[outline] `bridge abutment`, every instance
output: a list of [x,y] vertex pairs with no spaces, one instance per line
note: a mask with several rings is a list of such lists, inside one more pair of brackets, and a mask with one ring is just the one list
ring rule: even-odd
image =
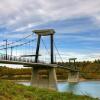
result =
[[[31,85],[35,87],[44,88],[54,89],[57,90],[57,81],[55,68],[51,67],[52,68],[43,68],[39,67],[41,68],[37,67],[32,67],[32,72]],[[46,71],[46,75],[42,74],[45,72],[43,71]]]
[[79,82],[79,71],[69,71],[68,76],[68,80],[66,80],[70,83],[75,82]]

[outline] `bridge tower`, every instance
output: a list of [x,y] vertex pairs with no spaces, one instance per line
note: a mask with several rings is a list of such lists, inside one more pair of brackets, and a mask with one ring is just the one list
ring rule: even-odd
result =
[[70,58],[69,61],[69,65],[70,63],[69,67],[70,66],[72,70],[69,70],[68,76],[68,80],[66,80],[70,83],[78,82],[79,80],[79,71],[75,63],[75,60],[78,58]]
[[[35,66],[33,67],[32,68],[32,85],[37,87],[50,88],[57,89],[57,83],[56,85],[57,82],[55,69],[56,68],[52,67],[44,66],[46,67],[42,66]],[[39,52],[41,39],[42,36],[50,36],[50,47],[51,51],[50,55],[51,59],[51,64],[55,63],[54,62],[54,52],[53,51],[54,47],[52,46],[54,46],[53,39],[55,31],[52,29],[47,29],[45,30],[34,30],[33,32],[38,36],[37,43],[36,54],[35,59],[35,63],[38,63],[39,59],[38,61],[39,56]],[[47,72],[47,76],[48,78],[47,79],[43,79],[39,78],[39,72],[42,70],[47,70],[48,74]]]
[[54,57],[53,50],[53,46],[54,42],[53,44],[53,38],[55,31],[52,29],[49,29],[45,30],[34,30],[33,32],[37,35],[38,35],[37,45],[36,52],[35,62],[37,63],[38,62],[38,58],[40,45],[41,36],[50,36],[51,42],[51,64],[55,63],[54,62]]

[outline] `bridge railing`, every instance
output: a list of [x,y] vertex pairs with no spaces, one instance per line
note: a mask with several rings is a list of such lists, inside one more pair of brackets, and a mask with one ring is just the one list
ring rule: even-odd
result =
[[4,60],[13,61],[17,61],[26,62],[30,62],[30,63],[34,62],[34,59],[24,58],[16,56],[14,56],[6,55],[8,56],[4,55],[0,55],[0,60]]
[[78,71],[79,69],[76,65],[66,64],[58,64],[60,63],[56,64],[61,67],[64,67],[73,71],[76,71],[74,70]]
[[[23,57],[16,56],[6,55],[8,56],[4,55],[0,55],[0,60],[14,61],[23,62],[31,63],[35,63],[34,59],[25,58]],[[63,67],[64,67],[71,70],[78,70],[78,67],[77,66],[69,65],[71,64],[65,65],[67,64],[62,64],[56,63],[58,67],[62,68]],[[40,63],[44,64],[46,63],[42,61],[38,61],[38,63]]]
[[[34,63],[35,63],[34,59],[26,58],[18,56],[14,56],[8,55],[7,56],[4,54],[2,55],[0,55],[0,60],[15,61],[23,62]],[[45,63],[42,61],[38,61],[38,63]]]

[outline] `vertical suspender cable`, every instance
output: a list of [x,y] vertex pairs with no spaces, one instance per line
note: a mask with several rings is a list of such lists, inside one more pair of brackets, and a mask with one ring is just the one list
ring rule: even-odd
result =
[[55,43],[54,41],[54,45],[57,52],[62,62],[64,62],[59,52]]

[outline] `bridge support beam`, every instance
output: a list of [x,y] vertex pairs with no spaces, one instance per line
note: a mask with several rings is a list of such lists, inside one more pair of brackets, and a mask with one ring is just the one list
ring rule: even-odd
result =
[[68,80],[66,80],[70,83],[79,82],[79,72],[77,71],[69,71],[68,76]]
[[[31,81],[32,79],[31,84],[32,86],[42,88],[46,88],[53,89],[57,90],[57,81],[55,68],[51,67],[52,68],[46,68],[36,67],[32,67],[32,76]],[[45,78],[42,77],[43,74],[39,75],[41,74],[39,72],[42,70],[47,70],[47,77]]]
[[53,52],[54,54],[53,49],[54,42],[53,38],[53,34],[51,34],[51,64],[55,63],[54,62],[54,55]]
[[35,62],[37,63],[38,61],[39,51],[40,45],[41,35],[38,35],[37,45],[36,52]]

